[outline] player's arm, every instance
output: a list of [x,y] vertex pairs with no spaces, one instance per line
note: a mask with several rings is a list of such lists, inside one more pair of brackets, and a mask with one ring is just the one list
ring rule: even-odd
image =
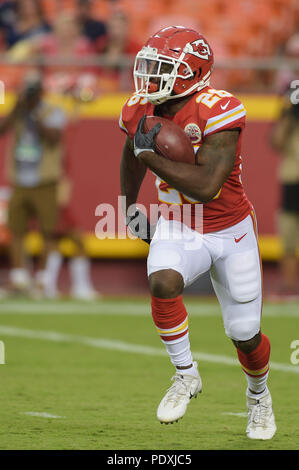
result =
[[135,204],[137,200],[138,195],[141,185],[146,173],[147,167],[141,160],[136,158],[134,154],[133,143],[131,139],[127,136],[123,150],[120,168],[120,172],[121,194],[126,197],[126,212],[130,205]]
[[224,183],[231,173],[235,164],[236,149],[239,136],[239,130],[235,129],[223,131],[207,136],[204,143],[197,152],[197,165],[193,165],[186,163],[172,161],[161,156],[154,152],[154,139],[153,146],[147,141],[143,151],[140,152],[140,145],[142,146],[140,138],[141,129],[139,128],[136,133],[135,138],[135,153],[141,161],[163,180],[174,188],[190,197],[202,202],[208,202],[217,194]]
[[147,170],[147,168],[142,161],[136,158],[134,154],[133,142],[127,137],[124,147],[120,167],[120,174],[121,190],[122,196],[125,196],[125,207],[123,207],[126,217],[126,224],[133,234],[147,243],[150,244],[155,228],[149,222],[146,216],[135,206],[140,188],[141,185]]

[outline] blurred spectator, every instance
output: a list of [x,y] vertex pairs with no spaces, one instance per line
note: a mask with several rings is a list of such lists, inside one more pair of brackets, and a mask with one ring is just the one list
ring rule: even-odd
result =
[[9,48],[13,46],[20,41],[34,38],[48,32],[52,29],[51,28],[44,15],[41,0],[16,0],[14,1],[6,1],[0,5],[0,29],[3,33],[5,45]]
[[[121,11],[117,11],[112,14],[107,23],[107,36],[103,38],[100,45],[103,55],[107,62],[106,66],[101,69],[101,78],[102,80],[106,78],[110,83],[109,87],[114,83],[115,89],[130,89],[132,85],[132,68],[129,64],[133,65],[134,59],[138,51],[142,48],[143,44],[130,37],[129,20],[126,14]],[[125,67],[121,65],[122,59],[129,60]]]
[[107,34],[107,28],[105,23],[92,17],[92,8],[93,0],[77,0],[77,17],[79,24],[81,28],[81,32],[84,36],[88,38],[90,42],[94,45],[96,51],[101,52],[101,41]]
[[281,117],[274,127],[272,135],[272,143],[274,147],[281,155],[282,160],[280,166],[279,177],[282,188],[282,197],[281,212],[279,216],[279,229],[283,246],[283,257],[281,263],[283,282],[280,294],[283,296],[299,296],[298,283],[298,260],[295,252],[299,249],[299,104],[292,104],[283,112]]
[[81,34],[80,27],[76,17],[73,13],[65,12],[60,15],[53,24],[53,32],[47,35],[39,41],[37,43],[37,47],[40,53],[52,57],[58,57],[62,59],[67,59],[71,57],[79,57],[94,52],[89,40]]
[[106,45],[104,49],[104,52],[108,60],[112,65],[117,66],[118,61],[122,54],[126,54],[135,57],[136,53],[140,50],[143,44],[138,41],[134,39],[130,36],[129,25],[129,19],[125,13],[121,11],[116,11],[109,19],[107,25],[107,29],[108,33],[107,36]]
[[[65,92],[71,89],[76,83],[80,75],[88,73],[92,74],[96,72],[96,67],[83,67],[79,59],[93,57],[94,53],[93,47],[89,40],[81,34],[80,27],[75,14],[67,12],[61,14],[53,24],[53,32],[47,35],[35,43],[34,51],[36,55],[42,58],[58,60],[56,65],[50,64],[45,67],[46,81],[45,87],[49,90],[55,92]],[[74,64],[68,64],[68,60],[78,59],[78,65]]]
[[36,284],[42,288],[45,284],[45,264],[48,253],[53,249],[57,207],[56,195],[58,182],[61,176],[63,151],[62,144],[63,129],[66,123],[66,117],[62,109],[47,104],[43,99],[43,90],[41,74],[32,70],[26,77],[24,88],[20,92],[15,106],[11,113],[0,122],[0,135],[12,130],[13,136],[12,144],[9,148],[8,175],[13,188],[8,211],[8,225],[12,235],[11,250],[11,264],[10,279],[12,291],[20,291],[29,292],[31,288],[31,276],[26,265],[24,246],[24,238],[27,233],[29,220],[33,217],[37,218],[44,241],[44,248],[41,256],[39,269],[36,275]]
[[[276,88],[280,93],[284,91],[288,86],[290,82],[298,77],[299,69],[299,60],[297,70],[292,69],[284,65],[277,73],[276,78]],[[282,53],[283,57],[287,59],[299,59],[299,31],[290,37],[284,46]]]

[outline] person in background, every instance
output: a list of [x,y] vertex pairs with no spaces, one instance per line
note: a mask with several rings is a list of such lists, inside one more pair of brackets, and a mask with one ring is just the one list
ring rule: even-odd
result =
[[[24,86],[20,92],[15,106],[9,115],[0,121],[0,136],[11,130],[14,138],[9,148],[8,171],[8,177],[12,187],[12,193],[8,209],[8,224],[12,237],[10,254],[11,258],[10,285],[12,292],[19,292],[30,293],[33,284],[43,287],[45,283],[45,265],[48,253],[53,249],[54,241],[54,231],[57,213],[57,186],[61,177],[63,153],[63,131],[66,124],[66,116],[61,108],[49,105],[43,98],[42,75],[37,71],[31,71],[26,74]],[[40,265],[36,275],[35,283],[32,283],[31,275],[27,266],[24,245],[24,240],[27,233],[29,222],[33,217],[38,220],[44,243],[44,247],[40,259]]]
[[97,52],[101,52],[102,39],[106,37],[107,33],[107,28],[105,22],[93,18],[92,13],[92,7],[93,3],[92,0],[77,0],[77,19],[79,24],[81,28],[81,33],[92,43],[94,47]]
[[281,154],[281,161],[279,169],[279,179],[281,184],[282,196],[281,211],[279,215],[279,231],[283,246],[283,256],[281,260],[282,282],[282,286],[279,295],[282,297],[286,296],[291,298],[299,296],[298,281],[298,261],[296,253],[299,248],[299,104],[290,104],[283,112],[280,118],[273,128],[271,138],[272,146]]
[[14,46],[20,41],[35,38],[51,31],[51,27],[47,20],[46,20],[42,6],[42,2],[38,0],[17,0],[15,1],[5,1],[0,6],[0,28],[7,48]]
[[[53,32],[34,42],[32,46],[32,56],[37,58],[48,59],[58,62],[44,66],[45,82],[46,89],[58,93],[65,93],[75,87],[80,77],[88,75],[92,76],[96,76],[96,67],[90,66],[83,66],[82,60],[94,56],[94,50],[90,41],[82,35],[80,29],[76,16],[70,12],[64,12],[53,22]],[[67,61],[74,61],[70,66]]]
[[[112,83],[116,84],[117,89],[124,89],[126,90],[132,86],[132,67],[128,66],[126,60],[131,58],[133,63],[134,57],[141,48],[141,44],[130,37],[129,26],[129,20],[126,14],[122,10],[117,10],[112,14],[107,23],[107,36],[103,37],[99,45],[106,62],[106,66],[101,71],[101,78],[106,77]],[[121,65],[123,59],[125,60],[125,66]]]
[[107,26],[107,43],[104,51],[106,55],[111,61],[112,63],[117,64],[119,57],[123,54],[131,55],[134,58],[136,54],[140,49],[141,43],[132,39],[130,35],[129,24],[129,20],[127,16],[124,12],[119,10],[117,11],[109,18]]
[[[294,34],[293,33],[284,45],[281,56],[285,61],[284,66],[278,69],[276,73],[274,84],[276,89],[278,93],[283,94],[288,87],[290,83],[298,78],[299,70],[299,24],[298,29]],[[296,66],[291,68],[287,64],[287,60],[291,60]]]
[[64,12],[53,22],[53,31],[48,34],[39,41],[36,41],[35,52],[47,56],[45,57],[57,58],[66,60],[70,58],[86,56],[86,54],[93,53],[94,50],[90,42],[81,32],[79,24],[75,15],[70,12]]
[[45,286],[44,293],[45,297],[50,298],[55,298],[59,296],[58,281],[60,272],[63,262],[63,257],[59,249],[59,241],[66,237],[72,241],[75,252],[73,256],[68,259],[68,268],[70,276],[70,297],[80,300],[92,300],[99,299],[100,295],[94,288],[91,275],[91,264],[86,254],[81,234],[70,206],[70,203],[73,191],[73,183],[69,175],[65,164],[65,173],[59,183],[57,188],[58,218],[55,230],[56,245],[48,255],[45,269],[47,282]]

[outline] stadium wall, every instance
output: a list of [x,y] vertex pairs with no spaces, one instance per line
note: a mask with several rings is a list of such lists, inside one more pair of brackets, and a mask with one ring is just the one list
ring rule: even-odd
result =
[[[120,192],[119,179],[119,165],[125,136],[118,127],[118,119],[122,106],[127,98],[123,93],[118,95],[103,96],[91,103],[76,107],[76,119],[68,128],[65,134],[65,156],[69,172],[74,182],[74,190],[71,206],[71,211],[78,225],[86,232],[86,243],[91,256],[108,257],[110,252],[115,256],[121,256],[121,252],[125,251],[129,257],[144,257],[147,249],[136,242],[121,240],[117,244],[112,240],[99,241],[95,239],[94,232],[98,218],[95,214],[96,207],[102,203],[108,203],[117,208],[117,198]],[[243,180],[246,191],[256,210],[261,238],[262,254],[264,258],[273,259],[279,257],[281,250],[276,228],[276,215],[279,209],[280,195],[277,173],[279,157],[270,147],[269,138],[272,124],[279,114],[281,103],[278,97],[269,96],[245,95],[239,97],[243,102],[247,110],[247,125],[244,137],[242,154],[243,158]],[[139,201],[147,206],[156,200],[156,191],[153,185],[154,177],[148,173],[141,191]],[[5,155],[8,137],[0,139],[0,187],[6,184],[4,167]],[[64,107],[72,118],[74,114],[73,104],[69,99],[51,95],[48,100]],[[2,115],[8,112],[14,102],[14,95],[7,97],[6,103],[1,108]]]

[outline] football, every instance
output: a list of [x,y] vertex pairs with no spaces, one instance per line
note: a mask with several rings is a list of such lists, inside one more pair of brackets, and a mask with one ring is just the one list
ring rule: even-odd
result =
[[195,164],[195,155],[192,144],[190,139],[181,127],[169,120],[161,117],[153,116],[147,116],[147,117],[144,123],[144,132],[148,132],[152,127],[158,123],[163,124],[159,132],[155,137],[155,142],[156,152],[164,157],[174,161],[183,162],[193,164]]

